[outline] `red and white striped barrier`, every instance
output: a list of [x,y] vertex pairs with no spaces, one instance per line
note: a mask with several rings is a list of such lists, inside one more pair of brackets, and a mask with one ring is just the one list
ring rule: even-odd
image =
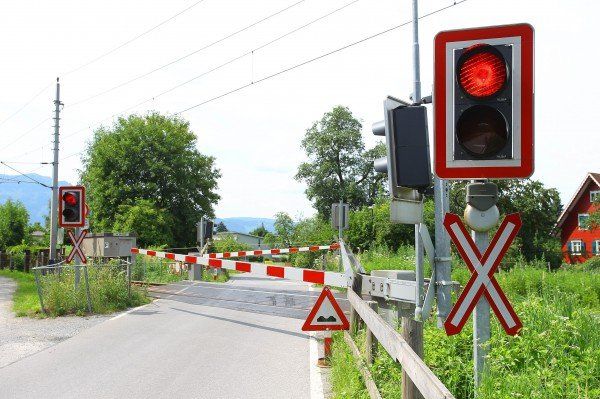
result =
[[246,262],[203,257],[179,254],[150,250],[136,248],[132,248],[131,252],[135,254],[141,254],[154,257],[164,258],[187,263],[198,264],[216,268],[221,268],[256,274],[262,276],[267,276],[281,278],[296,281],[321,284],[340,287],[348,287],[351,283],[351,279],[342,273],[323,271],[284,266],[271,265],[260,263]]
[[330,245],[298,247],[294,247],[279,249],[256,250],[232,252],[214,253],[209,253],[203,256],[207,256],[210,258],[227,258],[251,256],[271,255],[280,254],[304,252],[313,252],[325,250],[338,250],[340,247],[339,243],[335,243]]

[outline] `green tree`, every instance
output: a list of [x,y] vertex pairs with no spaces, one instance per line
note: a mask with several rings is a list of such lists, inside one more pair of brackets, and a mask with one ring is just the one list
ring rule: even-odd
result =
[[260,226],[249,232],[249,234],[260,237],[264,237],[270,232],[265,228],[264,223]]
[[120,205],[117,214],[113,229],[117,232],[133,232],[137,234],[137,243],[142,247],[167,245],[173,241],[171,227],[173,223],[172,215],[163,209],[158,208],[151,200],[139,199],[132,205]]
[[278,212],[275,216],[274,228],[277,236],[280,242],[285,246],[291,246],[292,242],[294,242],[294,223],[291,217],[287,213],[283,212]]
[[225,224],[221,221],[216,227],[216,232],[220,232],[219,233],[223,232],[227,232],[228,230]]
[[13,201],[9,199],[4,204],[0,205],[0,249],[5,249],[9,247],[21,244],[26,239],[29,216],[25,206],[19,201]]
[[[552,234],[552,231],[561,211],[561,205],[558,191],[553,188],[547,188],[539,181],[529,179],[523,180],[509,179],[493,181],[498,185],[499,194],[498,205],[501,214],[520,213],[523,225],[518,235],[520,239],[521,251],[526,260],[543,257],[550,261],[559,262],[557,240]],[[465,207],[465,182],[454,182],[451,187],[450,196],[450,206],[451,212],[462,215]]]
[[[148,204],[140,205],[139,200],[152,201],[151,207],[160,212],[169,214],[164,216],[170,231],[161,241],[167,245],[184,246],[195,243],[195,223],[203,215],[214,216],[213,206],[220,198],[216,191],[220,172],[215,168],[213,157],[203,155],[196,149],[197,141],[187,122],[177,117],[151,113],[145,116],[135,115],[119,119],[111,128],[103,127],[96,130],[83,158],[83,170],[81,178],[87,189],[87,200],[92,210],[91,223],[96,230],[113,230],[119,213],[132,209],[119,206],[141,206],[136,212],[150,212]],[[154,230],[161,230],[160,225]]]
[[359,120],[355,118],[347,107],[337,106],[332,111],[325,113],[321,120],[316,122],[307,130],[301,145],[307,155],[308,161],[301,164],[296,175],[296,179],[307,184],[306,195],[320,215],[328,220],[331,210],[331,204],[341,199],[350,204],[354,208],[372,204],[377,193],[383,190],[383,183],[386,178],[382,175],[376,175],[373,168],[373,159],[385,155],[385,146],[381,144],[365,152],[365,147],[361,134],[362,125]]

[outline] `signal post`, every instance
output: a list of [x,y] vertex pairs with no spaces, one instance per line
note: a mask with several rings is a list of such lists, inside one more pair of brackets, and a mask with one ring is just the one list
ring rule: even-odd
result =
[[[446,220],[457,219],[454,233],[449,230],[461,255],[472,266],[473,279],[489,280],[487,284],[474,295],[467,285],[445,323],[447,334],[454,334],[460,331],[470,310],[474,304],[473,327],[474,369],[475,387],[477,388],[486,369],[485,360],[489,349],[487,343],[490,338],[490,299],[495,312],[508,334],[516,334],[521,327],[521,323],[493,276],[503,255],[516,235],[521,222],[518,215],[509,215],[498,230],[510,235],[501,237],[497,233],[492,244],[496,258],[491,260],[489,233],[499,222],[499,210],[496,205],[498,196],[497,186],[486,179],[528,178],[534,171],[533,142],[533,95],[533,26],[526,24],[518,24],[440,32],[434,40],[434,162],[436,176],[445,179],[471,180],[466,191],[465,221],[472,230],[473,244],[468,243],[463,234],[458,238],[458,217],[447,213]],[[480,259],[467,259],[474,251],[485,255]],[[469,295],[476,303],[463,303]],[[455,318],[462,322],[456,326]],[[476,247],[468,250],[469,244]],[[456,316],[460,311],[462,318]]]

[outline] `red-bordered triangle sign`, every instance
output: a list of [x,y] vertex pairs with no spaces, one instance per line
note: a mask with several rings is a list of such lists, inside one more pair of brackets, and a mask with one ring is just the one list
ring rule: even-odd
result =
[[302,327],[303,331],[343,330],[349,330],[349,323],[343,312],[329,288],[330,287],[325,286]]

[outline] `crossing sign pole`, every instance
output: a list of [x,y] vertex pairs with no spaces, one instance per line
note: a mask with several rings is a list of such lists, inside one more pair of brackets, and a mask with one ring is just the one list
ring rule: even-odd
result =
[[[487,231],[473,231],[471,238],[461,219],[457,215],[448,213],[445,218],[444,225],[461,256],[472,273],[472,275],[446,320],[444,326],[448,335],[454,335],[461,331],[471,312],[474,312],[473,331],[473,338],[475,378],[475,387],[479,385],[482,374],[485,369],[485,362],[488,352],[487,342],[490,338],[490,305],[508,335],[515,335],[522,328],[522,324],[495,278],[494,274],[498,268],[500,262],[516,236],[522,224],[519,214],[509,214],[504,220],[490,243]],[[495,205],[491,209],[494,213]],[[484,214],[490,210],[481,212]]]

